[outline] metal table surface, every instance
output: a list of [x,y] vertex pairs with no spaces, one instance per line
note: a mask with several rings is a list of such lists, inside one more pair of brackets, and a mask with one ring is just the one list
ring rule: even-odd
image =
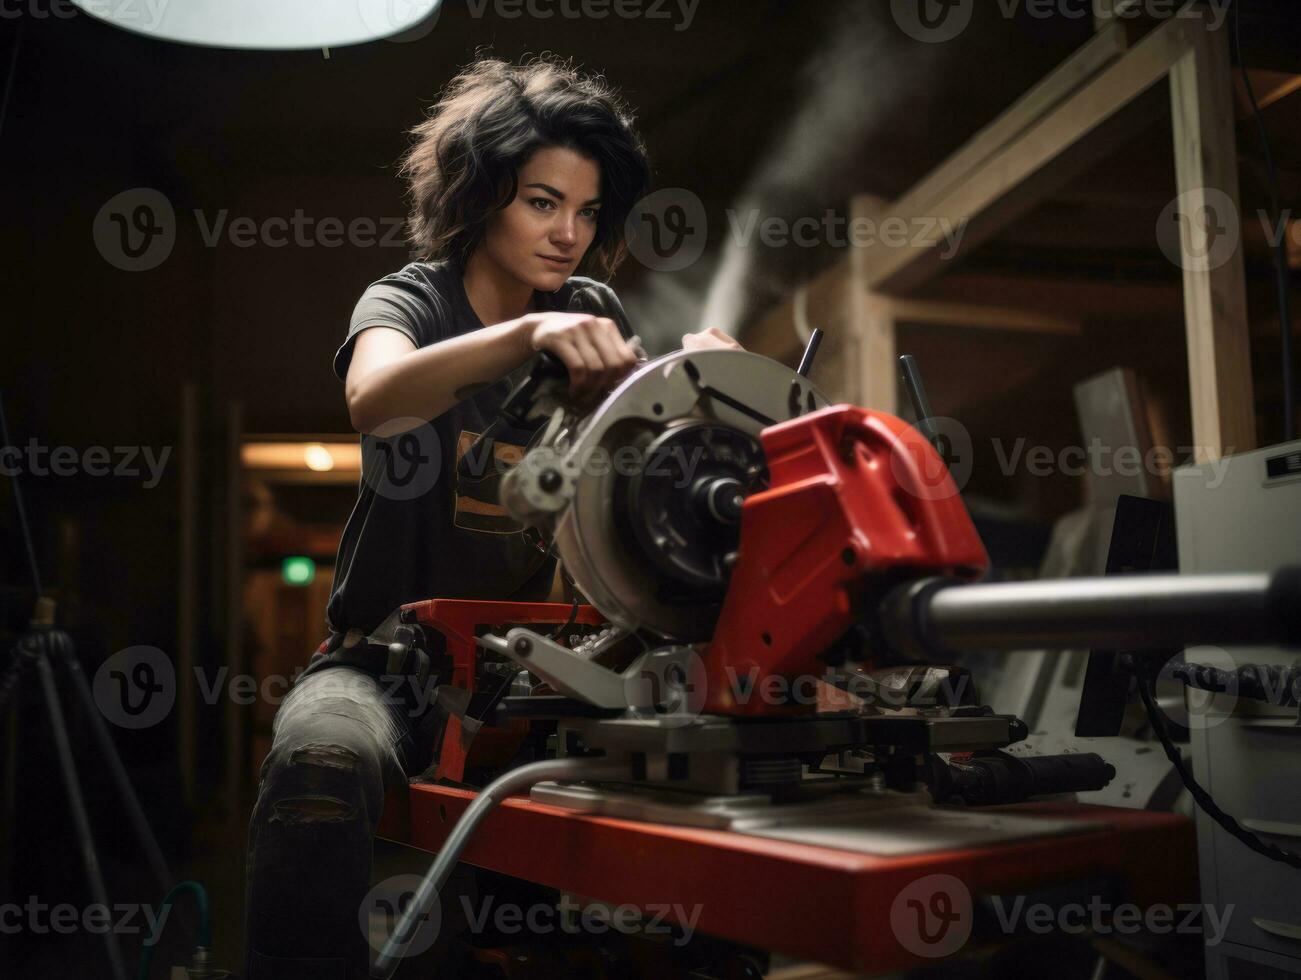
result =
[[[989,919],[987,898],[1051,889],[1060,898],[1062,884],[1105,880],[1121,884],[1123,900],[1144,907],[1157,903],[1177,904],[1195,900],[1197,868],[1193,824],[1174,814],[1060,803],[1030,803],[984,810],[1056,822],[1065,819],[1082,822],[1077,831],[1036,839],[890,856],[740,833],[589,815],[513,796],[489,816],[474,835],[462,858],[473,865],[604,902],[659,909],[669,904],[698,910],[697,931],[770,951],[860,972],[876,973],[929,963],[953,945],[948,929],[964,930]],[[472,790],[414,782],[388,795],[379,836],[435,853],[475,794]],[[951,917],[951,922],[923,920],[931,912]]]

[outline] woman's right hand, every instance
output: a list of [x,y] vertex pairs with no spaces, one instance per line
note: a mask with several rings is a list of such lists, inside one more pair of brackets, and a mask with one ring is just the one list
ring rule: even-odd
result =
[[558,357],[568,370],[571,395],[577,398],[604,392],[621,380],[638,362],[637,352],[631,344],[623,338],[613,320],[584,313],[552,312],[548,311],[530,314],[524,318],[531,348],[536,351],[547,351]]

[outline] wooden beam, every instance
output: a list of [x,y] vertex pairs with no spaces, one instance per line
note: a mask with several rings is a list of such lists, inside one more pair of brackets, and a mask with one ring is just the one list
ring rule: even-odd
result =
[[[1172,67],[1170,79],[1176,177],[1180,199],[1182,260],[1193,435],[1198,461],[1256,448],[1243,251],[1241,246],[1239,188],[1232,95],[1232,70],[1227,32],[1198,23],[1190,48]],[[1238,236],[1230,255],[1221,255],[1212,236],[1226,234]]]
[[[1202,30],[1199,21],[1176,17],[1160,25],[1132,50],[1030,126],[960,183],[930,202],[911,192],[892,208],[892,215],[909,220],[920,217],[956,228],[965,227],[958,253],[970,250],[1102,158],[1149,120],[1147,100],[1139,98],[1160,82],[1191,46],[1194,30]],[[937,234],[934,241],[913,247],[891,248],[878,239],[858,249],[867,288],[896,294],[914,289],[939,270],[946,240]],[[1136,115],[1125,110],[1142,106],[1143,111]]]
[[888,298],[891,316],[897,323],[923,325],[977,328],[1063,335],[1078,335],[1082,329],[1081,320],[1076,317],[1010,307],[1005,305],[987,306],[974,303],[900,298]]
[[1095,17],[1094,15],[1095,30],[1100,31],[1131,21],[1140,14],[1140,6],[1143,0],[1098,0],[1094,5]]
[[[1205,20],[1180,17],[1163,22],[1126,54],[1034,120],[1006,120],[982,131],[1017,135],[986,156],[987,142],[964,148],[968,161],[980,159],[963,178],[951,160],[887,210],[887,217],[922,218],[967,228],[959,250],[969,250],[1112,150],[1116,140],[1146,114],[1152,96],[1164,96],[1157,84],[1169,77],[1177,183],[1184,215],[1182,268],[1194,441],[1201,459],[1255,448],[1255,432],[1246,311],[1244,266],[1240,234],[1227,261],[1207,261],[1210,242],[1202,215],[1216,216],[1219,203],[1235,223],[1240,215],[1231,69],[1226,32],[1211,30]],[[939,269],[941,240],[918,247],[894,248],[878,240],[852,250],[849,257],[808,285],[803,303],[820,325],[844,321],[836,309],[848,313],[846,397],[871,407],[893,410],[897,399],[895,377],[895,327],[904,308],[884,294],[913,290]],[[789,358],[798,347],[790,303],[766,317],[746,338],[751,348]],[[866,198],[855,200],[854,214],[881,218],[880,203]],[[912,312],[939,315],[935,308],[914,307]]]
[[937,281],[928,294],[938,301],[957,301],[975,305],[1000,303],[1015,295],[1026,310],[1043,313],[1066,309],[1071,310],[1073,316],[1083,319],[1142,320],[1165,320],[1171,322],[1182,318],[1183,310],[1182,286],[1179,280],[1172,277],[1169,283],[1161,282],[1098,280],[1071,277],[1065,273],[1029,276],[1001,274],[965,268]]
[[[1262,112],[1301,89],[1301,75],[1267,70],[1248,69],[1248,71],[1259,108]],[[1250,94],[1240,72],[1234,72],[1232,76],[1239,117],[1249,119],[1253,113]]]
[[1039,119],[1126,52],[1130,45],[1124,30],[1108,28],[1102,31],[1081,47],[995,119],[970,138],[966,143],[908,192],[908,201],[918,205],[938,200],[968,179],[973,171],[1020,136]]

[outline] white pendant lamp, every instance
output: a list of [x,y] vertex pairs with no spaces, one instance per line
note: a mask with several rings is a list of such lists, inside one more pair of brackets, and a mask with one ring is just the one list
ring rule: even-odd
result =
[[299,50],[339,47],[371,41],[404,33],[436,19],[442,0],[133,0],[71,0],[81,10],[112,25],[161,40],[222,48],[278,50]]

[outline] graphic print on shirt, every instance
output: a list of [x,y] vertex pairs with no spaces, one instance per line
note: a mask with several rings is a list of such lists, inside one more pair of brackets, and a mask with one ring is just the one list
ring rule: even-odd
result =
[[486,533],[511,534],[522,532],[522,525],[513,519],[499,501],[501,477],[523,457],[525,446],[490,437],[478,442],[481,433],[462,430],[458,437],[456,453],[456,489],[454,523],[464,529]]

